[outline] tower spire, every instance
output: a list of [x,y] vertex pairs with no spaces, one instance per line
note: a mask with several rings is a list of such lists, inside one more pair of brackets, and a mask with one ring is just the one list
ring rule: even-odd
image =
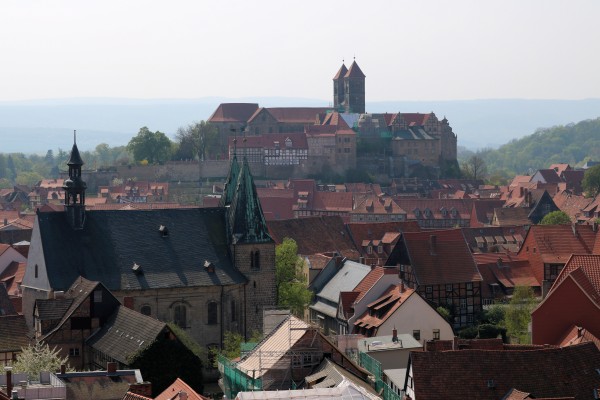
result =
[[67,214],[67,218],[73,229],[82,229],[85,221],[85,192],[87,187],[86,183],[82,180],[81,174],[81,170],[84,163],[81,158],[76,142],[76,132],[74,129],[74,141],[70,156],[67,164],[69,168],[69,178],[64,181],[63,187],[65,194],[65,210]]

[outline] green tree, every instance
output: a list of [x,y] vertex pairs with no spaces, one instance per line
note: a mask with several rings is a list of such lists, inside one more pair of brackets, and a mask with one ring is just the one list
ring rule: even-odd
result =
[[95,149],[99,162],[100,166],[108,166],[112,163],[111,156],[111,151],[110,146],[106,143],[101,143],[96,146]]
[[530,343],[530,339],[528,331],[528,327],[531,320],[531,313],[537,303],[537,300],[531,287],[521,286],[517,286],[514,290],[511,300],[505,312],[505,317],[504,324],[507,330],[508,336],[512,339],[516,339],[520,343]]
[[27,373],[30,379],[39,379],[39,373],[45,371],[52,372],[56,372],[60,370],[61,365],[68,365],[68,357],[61,358],[56,347],[51,350],[48,344],[43,344],[38,342],[34,345],[30,345],[21,349],[21,353],[18,354],[16,362],[13,365],[13,372]]
[[29,187],[33,187],[35,185],[43,179],[43,176],[36,172],[20,172],[17,177],[16,176],[15,182],[20,185],[24,185]]
[[554,211],[549,213],[540,221],[540,225],[559,225],[570,224],[571,222],[569,215],[562,211]]
[[135,161],[140,162],[144,160],[151,164],[163,162],[169,159],[171,148],[171,141],[165,134],[159,131],[152,132],[146,127],[142,127],[136,136],[129,141],[127,148],[133,155]]
[[200,161],[203,161],[218,151],[219,143],[219,137],[217,128],[213,125],[203,120],[191,124],[186,127],[179,128],[175,137],[179,143],[178,158],[196,158]]
[[298,251],[297,243],[292,238],[284,238],[283,242],[276,247],[276,253],[275,257],[276,263],[276,278],[278,306],[289,308],[297,316],[302,317],[306,308],[312,299],[312,293],[307,287],[307,280],[302,270],[304,264],[302,258],[298,256],[297,249]]
[[582,185],[584,191],[587,197],[596,197],[600,192],[600,165],[595,165],[585,171],[583,180]]

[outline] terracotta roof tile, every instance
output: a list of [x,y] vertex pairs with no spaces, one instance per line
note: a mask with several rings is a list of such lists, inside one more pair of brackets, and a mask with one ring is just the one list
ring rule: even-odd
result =
[[199,394],[195,391],[185,382],[182,379],[178,378],[160,394],[153,400],[173,400],[184,399],[179,394],[183,392],[187,394],[187,400],[208,400],[208,398],[203,396]]
[[404,287],[404,285],[391,285],[378,299],[368,305],[368,309],[355,321],[355,327],[359,326],[368,329],[375,328],[374,335],[377,335],[377,328],[382,324],[414,293],[414,289]]
[[[542,261],[546,263],[566,263],[572,254],[591,254],[594,246],[596,235],[591,226],[583,225],[532,225],[525,240],[526,244],[528,242],[537,247],[536,251],[540,254]],[[524,245],[520,250],[519,255],[525,256],[527,250]]]
[[253,114],[258,108],[258,104],[252,103],[221,103],[212,115],[209,117],[208,122],[236,122],[245,123]]
[[[532,394],[535,398],[558,397],[592,398],[593,390],[600,387],[600,376],[596,370],[600,364],[600,351],[591,343],[577,345],[561,348],[546,348],[531,350],[494,351],[490,350],[468,350],[437,352],[411,352],[410,357],[415,393],[415,398],[428,398],[482,399],[499,398],[513,388]],[[498,368],[499,365],[510,366],[506,368]]]
[[460,230],[456,228],[451,230],[419,232],[403,232],[403,238],[417,281],[419,285],[427,285],[481,281],[482,279],[469,248]]

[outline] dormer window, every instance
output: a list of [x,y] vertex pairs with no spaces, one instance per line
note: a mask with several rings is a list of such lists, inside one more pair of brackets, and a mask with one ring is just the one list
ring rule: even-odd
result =
[[417,207],[414,211],[414,213],[416,217],[420,217],[421,213],[419,209]]
[[431,210],[427,208],[424,212],[426,217],[429,218],[431,218],[432,214]]
[[384,246],[381,245],[377,246],[377,253],[381,254],[382,252],[383,254],[383,247]]
[[169,234],[168,228],[165,226],[160,224],[159,231],[162,237],[167,237]]
[[285,141],[285,147],[290,148],[292,147],[292,143],[293,144],[291,139],[290,138],[286,138]]
[[373,249],[371,245],[368,245],[367,248],[367,254],[372,254]]

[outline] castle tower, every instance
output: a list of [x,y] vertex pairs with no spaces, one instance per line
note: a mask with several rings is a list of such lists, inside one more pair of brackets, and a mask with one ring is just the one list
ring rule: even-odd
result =
[[345,110],[343,105],[345,100],[344,81],[345,76],[348,71],[344,63],[343,63],[341,67],[336,74],[333,79],[333,88],[334,108],[338,111],[342,112]]
[[65,180],[63,188],[65,192],[65,210],[68,221],[72,228],[78,230],[83,229],[85,221],[85,196],[86,184],[81,177],[81,170],[83,163],[76,144],[76,138],[74,133],[74,142],[69,160],[67,164],[69,168],[69,178]]
[[255,331],[262,332],[263,324],[263,309],[276,306],[275,255],[275,244],[269,233],[246,157],[240,167],[234,154],[221,205],[227,206],[227,224],[231,250],[236,268],[248,279],[245,295],[244,309],[245,321],[245,330],[244,335],[246,339]]
[[344,104],[345,112],[365,114],[365,76],[355,61],[354,61],[344,77]]

